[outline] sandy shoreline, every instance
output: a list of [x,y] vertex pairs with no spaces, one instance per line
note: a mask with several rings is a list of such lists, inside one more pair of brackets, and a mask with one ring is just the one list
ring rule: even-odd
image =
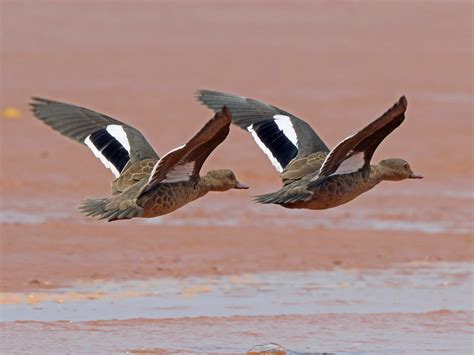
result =
[[76,280],[120,280],[165,277],[179,277],[205,275],[237,274],[262,271],[328,269],[335,267],[352,268],[385,268],[397,262],[473,261],[472,247],[473,237],[468,235],[451,236],[440,234],[430,235],[394,232],[355,231],[351,232],[320,229],[316,231],[299,230],[289,238],[286,230],[245,228],[192,228],[153,226],[141,226],[135,234],[116,224],[82,225],[56,222],[38,225],[3,225],[3,234],[13,237],[3,241],[2,250],[2,291],[22,291],[33,290],[39,287],[54,287],[65,286]]

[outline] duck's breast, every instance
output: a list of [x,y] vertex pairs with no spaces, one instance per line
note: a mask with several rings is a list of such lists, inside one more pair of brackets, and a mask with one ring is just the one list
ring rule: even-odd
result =
[[330,176],[313,188],[313,196],[310,201],[305,202],[305,207],[292,207],[294,208],[325,209],[332,208],[346,203],[354,199],[358,196],[374,187],[379,181],[372,178],[361,172],[355,172],[357,173]]
[[144,212],[146,217],[150,217],[162,215],[172,212],[200,197],[204,195],[206,192],[202,190],[196,181],[189,181],[185,182],[159,184],[156,189],[144,196],[143,201]]

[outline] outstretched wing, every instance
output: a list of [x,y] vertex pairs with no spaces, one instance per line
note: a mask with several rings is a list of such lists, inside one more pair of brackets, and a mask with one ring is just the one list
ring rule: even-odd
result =
[[326,177],[331,175],[348,174],[370,166],[370,161],[377,147],[383,140],[386,137],[402,123],[405,118],[405,114],[407,107],[407,100],[403,95],[396,104],[377,119],[355,134],[347,138],[338,144],[327,156],[321,167],[318,177]]
[[224,105],[228,106],[232,114],[233,123],[252,134],[253,138],[270,160],[277,171],[282,172],[293,158],[302,158],[317,152],[329,152],[328,148],[316,133],[307,123],[291,114],[271,105],[245,97],[215,91],[201,90],[196,93],[196,99],[212,110],[217,111]]
[[230,130],[231,114],[228,108],[224,106],[212,119],[208,121],[200,131],[187,143],[174,149],[162,157],[155,165],[148,182],[144,187],[139,197],[143,194],[151,190],[159,184],[186,181],[199,176],[199,172],[204,162],[212,151],[221,143],[225,140]]
[[144,159],[158,159],[158,156],[140,132],[134,128],[106,115],[82,107],[40,98],[33,98],[31,105],[32,111],[36,117],[60,133],[89,147],[97,158],[118,177],[128,163],[134,163]]

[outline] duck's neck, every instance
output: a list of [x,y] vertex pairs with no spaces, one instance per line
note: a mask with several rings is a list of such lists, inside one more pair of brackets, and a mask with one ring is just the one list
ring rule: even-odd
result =
[[207,175],[200,177],[200,188],[206,193],[212,191],[224,191],[228,190],[228,187],[224,186],[223,182],[208,175]]
[[370,175],[369,179],[376,183],[373,185],[375,185],[386,179],[386,170],[379,164],[375,164],[377,165],[371,165],[370,171]]

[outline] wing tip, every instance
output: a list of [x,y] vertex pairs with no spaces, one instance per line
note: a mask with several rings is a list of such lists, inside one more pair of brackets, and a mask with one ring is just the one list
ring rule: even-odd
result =
[[47,99],[36,96],[32,96],[30,99],[30,104],[49,104],[53,102],[52,100]]
[[236,99],[243,99],[247,100],[248,98],[244,96],[237,95],[229,93],[225,91],[221,91],[205,89],[199,89],[194,93],[194,97],[197,101],[214,110],[217,111],[218,107],[214,107],[225,101]]
[[206,90],[198,89],[200,90],[195,91],[193,95],[193,96],[198,102],[202,102],[202,98],[203,94]]
[[228,116],[231,118],[232,116],[231,112],[228,107],[227,105],[223,105],[221,109],[221,114]]
[[407,104],[408,105],[407,99],[405,95],[402,95],[399,99],[397,103],[396,102],[395,106],[401,106],[403,109],[404,112],[407,108]]
[[230,125],[230,124],[232,121],[232,115],[229,109],[226,105],[223,105],[220,111],[216,112],[216,113],[214,117],[215,119],[219,119],[226,123]]
[[206,96],[210,96],[218,94],[218,92],[216,91],[205,89],[198,89],[194,94],[194,98],[198,101],[204,104],[206,99],[205,98]]
[[385,112],[383,116],[388,115],[392,117],[397,117],[404,114],[406,111],[408,104],[407,100],[405,95],[402,95],[394,105]]
[[30,99],[29,106],[30,104],[30,110],[34,112],[35,112],[38,106],[46,105],[52,102],[50,100],[35,96],[32,96]]

